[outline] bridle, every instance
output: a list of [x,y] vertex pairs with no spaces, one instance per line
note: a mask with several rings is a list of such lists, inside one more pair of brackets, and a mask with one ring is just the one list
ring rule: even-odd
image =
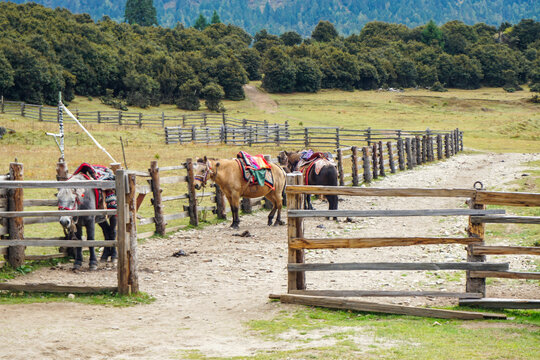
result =
[[[80,206],[82,202],[79,197],[75,193],[75,205],[72,207],[68,207],[59,205],[58,208],[58,210],[63,210],[72,211],[79,210],[79,204]],[[78,220],[78,216],[72,216],[72,223],[73,225],[77,224]],[[84,194],[82,194],[81,197],[84,197]]]
[[210,161],[207,161],[206,163],[206,167],[202,175],[194,175],[194,179],[200,181],[203,187],[205,187],[207,182],[208,178],[213,176],[214,174],[215,176],[215,172],[212,170]]

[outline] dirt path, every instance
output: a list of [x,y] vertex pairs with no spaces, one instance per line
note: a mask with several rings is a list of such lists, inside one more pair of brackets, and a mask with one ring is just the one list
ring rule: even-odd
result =
[[244,85],[244,91],[248,99],[259,109],[269,113],[274,113],[278,111],[278,105],[275,101],[270,98],[268,94],[258,90],[255,86],[251,85]]
[[[254,236],[250,238],[236,237],[227,224],[178,233],[167,239],[151,239],[139,247],[140,289],[158,298],[153,304],[122,309],[64,303],[0,306],[0,358],[19,359],[95,359],[154,358],[159,359],[182,358],[185,350],[197,350],[207,356],[249,356],[261,350],[280,350],[318,346],[313,342],[269,342],[250,332],[246,325],[248,320],[273,318],[280,310],[295,309],[291,306],[268,302],[268,294],[286,292],[286,227],[265,227],[267,212],[242,217],[241,231],[248,229]],[[479,154],[457,156],[438,164],[420,167],[416,170],[390,176],[377,183],[377,187],[469,187],[479,179],[490,189],[508,189],[507,182],[520,177],[526,168],[522,164],[527,161],[540,159],[540,154]],[[308,220],[306,226],[308,236],[346,236],[463,235],[466,218],[399,218],[388,220],[372,218],[349,223],[320,220]],[[405,277],[399,272],[370,273],[362,271],[341,276],[333,282],[330,274],[308,274],[308,288],[329,289],[410,289],[463,291],[464,278],[451,278],[442,273],[408,272]],[[308,251],[306,261],[394,261],[462,261],[466,255],[462,245],[432,246],[352,250]],[[450,208],[463,207],[463,200],[347,198],[340,202],[341,209],[379,209]],[[67,284],[88,284],[115,285],[116,272],[103,269],[93,273],[85,272],[73,274],[66,265],[55,270],[43,269],[23,278],[16,282],[52,282]],[[504,282],[499,286],[488,286],[489,296],[533,297],[537,288],[516,282]],[[419,303],[442,304],[453,300],[417,299],[387,299],[380,300],[392,303],[415,304]],[[510,258],[512,268],[525,269],[531,266],[532,259],[528,257]],[[368,332],[355,340],[377,346],[376,339]],[[170,255],[182,248],[190,256],[177,258]],[[322,209],[326,204],[315,203]]]

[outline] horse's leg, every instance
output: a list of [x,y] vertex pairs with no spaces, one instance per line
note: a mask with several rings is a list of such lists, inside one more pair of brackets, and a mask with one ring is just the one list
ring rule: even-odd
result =
[[[105,240],[111,240],[111,231],[109,224],[107,220],[104,221],[97,224],[101,227]],[[107,262],[107,260],[110,255],[110,247],[104,247],[103,252],[100,259],[101,262]]]
[[268,216],[268,226],[271,226],[273,222],[273,218],[277,210],[276,201],[275,191],[271,192],[264,196],[272,202],[273,206]]
[[[96,239],[95,238],[95,222],[94,218],[91,218],[87,223],[86,227],[87,233],[87,240],[91,241]],[[92,271],[97,270],[98,266],[96,265],[98,264],[96,256],[94,247],[89,247],[90,256],[89,263],[89,269]]]
[[229,202],[231,206],[231,210],[233,219],[231,226],[234,229],[238,229],[240,221],[239,216],[239,209],[240,201],[239,196],[235,196],[231,195],[228,199]]
[[[111,238],[107,240],[116,240],[117,232],[117,215],[116,215],[109,217],[109,221],[110,227],[109,225],[110,231]],[[117,248],[114,246],[110,247],[109,248],[109,252],[111,259],[112,263],[113,262],[118,258],[117,252]]]
[[[82,249],[82,247],[77,247],[73,250],[75,250],[75,257],[74,255],[75,260],[73,268],[73,270],[77,270],[81,268],[83,260]],[[76,231],[75,235],[77,240],[82,240],[82,235],[83,231],[82,229],[82,225],[77,225],[76,227]]]

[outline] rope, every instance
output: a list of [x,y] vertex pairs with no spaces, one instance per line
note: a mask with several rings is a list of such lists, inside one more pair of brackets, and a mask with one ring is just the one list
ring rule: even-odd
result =
[[98,143],[98,142],[90,133],[80,122],[69,110],[63,103],[61,106],[63,110],[65,110],[68,115],[80,126],[87,135],[91,138],[98,148],[105,152],[110,159],[115,163],[117,163],[117,161],[107,152],[105,148]]

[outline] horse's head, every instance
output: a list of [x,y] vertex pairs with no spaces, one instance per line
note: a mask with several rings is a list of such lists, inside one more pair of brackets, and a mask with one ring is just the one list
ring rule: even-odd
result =
[[[83,201],[84,195],[84,189],[65,188],[61,188],[58,192],[57,197],[59,210],[78,210],[80,205]],[[73,220],[73,216],[61,216],[59,221],[62,226],[67,230],[71,230],[75,224]]]
[[203,159],[199,158],[196,163],[193,164],[193,168],[195,188],[198,190],[205,186],[209,178],[213,175],[213,171],[212,166],[206,155]]
[[[283,151],[283,154],[285,157],[282,165],[286,166],[290,172],[295,171],[298,163],[300,161],[301,155],[299,152],[291,152]],[[282,160],[280,158],[280,164]]]

